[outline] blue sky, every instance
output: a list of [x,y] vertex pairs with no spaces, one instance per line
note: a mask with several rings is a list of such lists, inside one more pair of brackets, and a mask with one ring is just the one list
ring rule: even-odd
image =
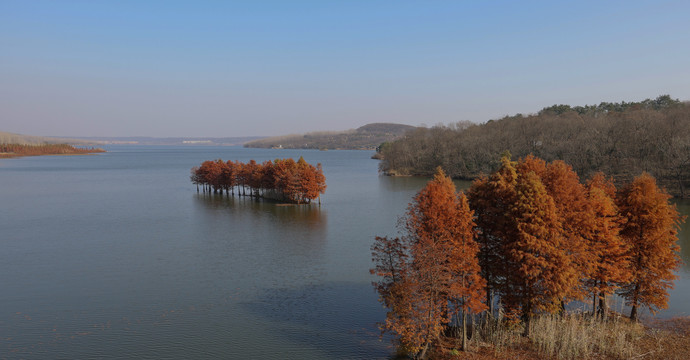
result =
[[74,136],[228,136],[277,135],[322,130],[345,130],[373,122],[395,122],[413,125],[447,123],[465,120],[481,122],[517,113],[532,113],[556,103],[580,105],[611,101],[636,101],[664,94],[690,101],[690,3],[686,1],[518,1],[114,1],[0,1],[0,130],[35,135]]

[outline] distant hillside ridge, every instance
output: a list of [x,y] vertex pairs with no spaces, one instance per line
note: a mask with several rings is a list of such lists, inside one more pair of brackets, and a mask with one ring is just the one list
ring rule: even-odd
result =
[[298,149],[319,149],[323,150],[334,149],[363,150],[373,150],[383,143],[393,141],[402,137],[409,131],[416,129],[416,127],[408,125],[391,123],[371,123],[358,128],[344,131],[314,132],[273,137],[248,142],[243,146],[251,148],[275,148]]
[[31,136],[0,131],[0,144],[34,145],[55,144],[65,144],[83,146],[88,145],[101,144],[97,141],[87,140],[67,138],[36,136]]
[[265,138],[260,136],[221,137],[162,137],[164,138],[152,137],[135,136],[131,137],[80,137],[77,139],[95,141],[106,144],[142,145],[171,145],[175,146],[188,145],[229,146],[239,146],[249,141]]
[[420,127],[400,139],[382,146],[380,150],[380,169],[384,174],[432,176],[439,166],[451,177],[459,179],[474,179],[483,174],[490,174],[500,167],[501,156],[507,151],[517,160],[531,154],[548,162],[563,160],[573,168],[581,178],[586,179],[600,171],[613,177],[617,184],[629,182],[644,171],[656,178],[659,184],[676,197],[690,198],[690,102],[683,102],[668,95],[662,95],[656,98],[635,102],[603,102],[598,105],[573,106],[560,104],[544,108],[537,113],[528,115],[518,114],[479,124],[464,122],[427,128]]

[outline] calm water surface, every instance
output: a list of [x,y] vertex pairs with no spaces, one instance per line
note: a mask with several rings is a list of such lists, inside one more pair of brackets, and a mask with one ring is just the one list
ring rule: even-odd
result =
[[[111,146],[108,153],[90,156],[40,157],[0,160],[0,244],[0,358],[133,358],[184,359],[191,358],[280,359],[387,358],[393,351],[387,338],[380,340],[376,325],[385,315],[370,284],[370,246],[375,235],[396,235],[396,222],[413,195],[426,183],[424,179],[379,177],[376,163],[367,151],[312,151],[249,149],[226,147],[157,147]],[[280,206],[272,202],[197,193],[188,177],[190,168],[210,159],[261,161],[302,155],[310,163],[322,162],[328,188],[320,206]],[[685,315],[690,311],[690,272],[685,264],[664,316]],[[684,262],[690,263],[690,228],[686,224],[681,235]],[[690,202],[678,202],[680,211],[690,213]]]

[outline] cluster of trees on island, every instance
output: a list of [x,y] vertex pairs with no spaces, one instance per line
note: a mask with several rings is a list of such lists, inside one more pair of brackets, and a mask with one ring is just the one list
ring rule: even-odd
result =
[[201,166],[192,168],[190,177],[192,182],[197,185],[197,192],[200,185],[204,192],[234,194],[236,189],[239,195],[245,195],[268,198],[300,204],[309,203],[313,200],[320,199],[320,195],[324,193],[326,188],[325,177],[320,163],[315,166],[308,163],[301,156],[298,161],[290,158],[264,162],[260,164],[254,160],[244,163],[237,161],[210,160],[202,162]]
[[628,182],[643,171],[651,174],[675,197],[688,197],[690,182],[690,105],[664,94],[656,98],[637,102],[605,103],[585,106],[556,105],[545,108],[536,114],[528,115],[518,114],[480,124],[462,122],[448,126],[439,125],[429,128],[418,128],[399,140],[382,144],[379,149],[382,159],[381,170],[389,174],[432,176],[437,166],[441,166],[451,178],[474,179],[480,174],[494,171],[501,165],[497,160],[505,149],[519,158],[532,154],[548,161],[565,160],[580,176],[587,177],[600,171],[613,176],[617,184]]
[[36,145],[14,144],[0,144],[0,158],[8,158],[26,156],[55,155],[68,155],[85,154],[106,152],[105,150],[98,148],[84,148],[76,147],[66,144],[46,144]]
[[374,268],[370,271],[380,278],[374,285],[388,311],[383,329],[397,335],[402,347],[410,353],[423,358],[429,349],[439,344],[442,335],[454,323],[459,325],[463,351],[466,346],[466,320],[468,315],[485,312],[487,320],[500,312],[524,327],[527,336],[533,317],[545,314],[563,314],[569,302],[591,300],[592,314],[604,321],[607,317],[607,297],[617,292],[631,308],[630,318],[637,319],[639,307],[648,307],[652,312],[667,307],[668,289],[673,288],[674,272],[681,263],[676,233],[683,218],[669,201],[670,196],[657,186],[655,179],[645,172],[617,190],[611,179],[597,172],[584,184],[570,165],[560,160],[549,163],[531,155],[516,162],[504,155],[497,170],[490,175],[478,177],[466,192],[457,192],[451,180],[439,167],[434,177],[414,198],[401,222],[402,237],[377,237],[372,249]]

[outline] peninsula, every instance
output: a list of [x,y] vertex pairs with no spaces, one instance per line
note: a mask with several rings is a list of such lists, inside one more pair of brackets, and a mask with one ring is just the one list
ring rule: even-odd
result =
[[386,123],[372,123],[360,127],[356,129],[342,131],[324,132],[314,132],[303,134],[279,136],[266,138],[245,143],[244,146],[250,148],[275,148],[298,149],[318,149],[322,150],[337,149],[360,150],[375,150],[381,143],[388,142],[401,138],[409,131],[416,129],[416,127],[402,124]]
[[28,156],[51,155],[76,155],[105,152],[105,150],[88,146],[94,143],[81,140],[22,135],[4,132],[0,132],[0,158],[10,158]]

